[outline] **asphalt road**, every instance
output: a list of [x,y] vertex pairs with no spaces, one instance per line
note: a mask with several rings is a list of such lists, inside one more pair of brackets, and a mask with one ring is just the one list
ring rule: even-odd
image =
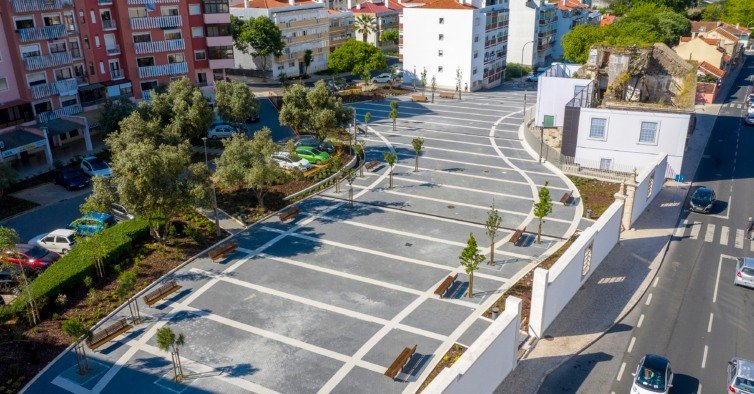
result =
[[721,392],[726,390],[726,363],[733,357],[754,358],[754,290],[733,286],[735,258],[743,256],[754,256],[754,245],[743,237],[747,216],[754,216],[754,207],[750,206],[754,198],[754,158],[751,154],[754,147],[754,129],[742,126],[743,100],[751,85],[750,79],[754,72],[754,61],[749,58],[734,85],[721,110],[692,185],[712,187],[716,192],[718,201],[711,215],[684,212],[657,279],[639,304],[638,316],[616,377],[612,384],[612,392],[629,392],[632,379],[631,375],[643,354],[650,353],[664,355],[670,359],[675,375],[673,393]]
[[15,229],[24,243],[34,236],[51,231],[55,229],[64,228],[71,222],[81,216],[79,208],[86,198],[88,194],[67,199],[57,203],[41,207],[25,213],[3,222],[2,226]]

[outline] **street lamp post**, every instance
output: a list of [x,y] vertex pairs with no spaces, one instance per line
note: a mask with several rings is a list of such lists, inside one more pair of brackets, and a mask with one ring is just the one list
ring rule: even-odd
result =
[[[220,229],[218,210],[216,194],[214,183],[211,183],[212,195],[212,200],[216,230],[216,234],[218,238],[221,236],[221,227]],[[204,145],[205,163],[209,171],[208,161],[207,144],[207,137],[202,137]]]
[[[524,88],[524,106],[523,108],[524,122],[526,122],[526,110],[527,92],[526,85],[525,81],[523,82]],[[526,45],[531,44],[533,45],[534,41],[533,40],[526,43],[522,46],[521,64],[522,68],[524,64],[524,52]],[[522,82],[523,80],[523,75],[522,77]]]

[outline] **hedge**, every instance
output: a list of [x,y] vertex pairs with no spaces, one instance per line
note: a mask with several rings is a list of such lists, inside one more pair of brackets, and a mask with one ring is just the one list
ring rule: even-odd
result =
[[[54,300],[58,295],[81,285],[86,276],[92,277],[96,275],[95,265],[97,261],[98,251],[102,256],[104,266],[115,264],[129,256],[132,250],[132,245],[141,241],[149,235],[148,220],[136,219],[119,223],[94,236],[79,241],[79,245],[49,267],[30,283],[31,292],[36,299]],[[26,298],[24,293],[10,305],[0,309],[0,319],[21,312],[25,309]]]

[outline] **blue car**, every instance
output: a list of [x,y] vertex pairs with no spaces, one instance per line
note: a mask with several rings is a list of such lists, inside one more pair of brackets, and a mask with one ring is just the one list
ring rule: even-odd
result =
[[84,235],[84,236],[97,234],[115,223],[115,219],[112,215],[105,213],[92,212],[83,217],[75,220],[68,225],[68,228],[75,231],[79,235]]

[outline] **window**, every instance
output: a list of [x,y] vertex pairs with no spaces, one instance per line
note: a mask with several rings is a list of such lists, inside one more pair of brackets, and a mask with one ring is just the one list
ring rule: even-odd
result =
[[474,37],[474,41],[476,44],[479,40],[479,37],[480,36],[476,35]]
[[440,41],[444,40],[444,36],[443,34],[439,34],[438,38]]
[[229,2],[226,0],[203,0],[204,9],[204,13],[229,13]]
[[290,67],[294,67],[295,66],[295,62],[289,62],[288,66]]
[[0,91],[5,91],[9,89],[7,79],[3,77],[4,78],[0,78]]
[[71,69],[67,67],[68,68],[58,69],[54,71],[55,78],[58,82],[59,81],[67,79],[72,78],[72,74]]
[[195,60],[206,60],[207,58],[206,52],[203,50],[199,50],[201,51],[195,51]]
[[169,54],[168,57],[168,62],[169,64],[176,63],[181,63],[185,62],[185,58],[184,54],[180,53],[176,53],[178,54]]
[[164,33],[165,40],[170,40],[181,39],[182,37],[181,31],[178,29],[174,30],[166,30]]
[[143,57],[141,58],[137,58],[137,63],[138,67],[141,67],[152,66],[156,63],[154,63],[154,58],[152,57]]
[[22,58],[34,57],[35,56],[40,56],[41,54],[40,48],[38,44],[32,44],[34,45],[30,45],[22,46],[20,47]]
[[151,37],[150,33],[139,33],[133,35],[133,43],[151,42]]
[[52,53],[57,53],[66,52],[66,43],[64,42],[58,42],[54,43],[48,44],[49,50]]
[[593,243],[590,243],[588,247],[586,249],[584,253],[584,259],[582,265],[582,270],[581,274],[583,278],[585,276],[590,272],[592,259],[593,249]]
[[233,46],[221,46],[217,47],[208,47],[208,59],[233,59]]
[[31,28],[35,26],[33,18],[24,18],[22,19],[16,19],[15,21],[15,25],[17,30],[28,28]]
[[196,38],[199,37],[203,37],[204,33],[203,32],[203,28],[201,27],[192,27],[192,37]]
[[52,109],[52,105],[50,100],[47,100],[33,105],[35,113],[38,114],[44,112],[51,111]]
[[639,143],[654,144],[656,143],[657,132],[657,128],[658,124],[655,122],[642,122],[639,137]]
[[443,72],[443,66],[438,66],[438,72]]
[[65,100],[61,99],[61,106],[64,107],[74,106],[78,104],[77,100],[75,96],[73,96],[70,98]]
[[475,59],[478,58],[478,51],[474,51],[474,55],[473,56]]
[[129,8],[129,18],[135,18],[146,17],[147,15],[147,11],[145,7],[139,7],[135,8]]
[[574,96],[578,95],[580,92],[584,90],[586,86],[578,85],[577,84],[574,88]]
[[471,74],[476,75],[478,70],[476,67],[473,69],[473,73]]
[[439,18],[439,24],[444,24],[444,18]]
[[589,136],[590,139],[594,139],[605,140],[606,134],[606,126],[607,120],[603,118],[592,118],[591,121]]
[[438,52],[438,56],[442,57],[443,55],[443,50],[439,50]]
[[610,170],[612,165],[612,159],[602,158],[600,160],[600,169],[603,170]]
[[199,4],[189,4],[189,15],[200,15],[201,13],[201,8]]
[[27,78],[28,86],[34,86],[47,83],[47,79],[46,72],[40,72],[42,73],[28,74],[27,73]]
[[652,196],[654,189],[654,171],[650,176],[648,184],[647,191],[646,199],[652,198],[650,197]]
[[53,26],[62,24],[62,20],[60,16],[61,15],[45,15],[47,16],[43,16],[43,25],[46,26]]
[[197,81],[199,85],[207,85],[208,83],[207,77],[206,73],[202,72],[198,73],[197,74]]
[[84,38],[83,38],[86,49],[91,49],[90,42],[88,36],[84,36]]
[[161,15],[164,16],[178,16],[179,12],[177,7],[162,7],[161,10]]
[[206,33],[208,37],[225,36],[231,36],[230,28],[230,24],[216,24],[212,25],[206,25]]

